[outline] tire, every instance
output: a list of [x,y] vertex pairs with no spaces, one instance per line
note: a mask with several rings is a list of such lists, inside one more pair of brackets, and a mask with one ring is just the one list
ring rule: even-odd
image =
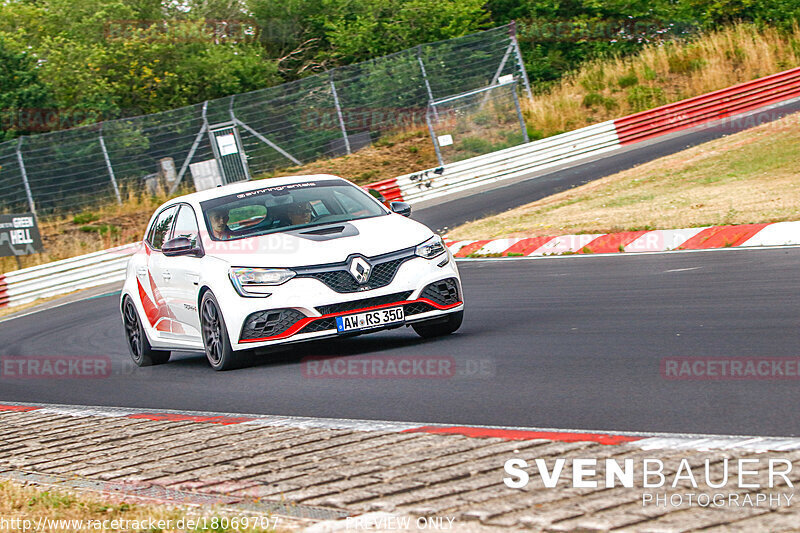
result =
[[463,321],[464,311],[463,310],[447,315],[445,319],[436,319],[429,321],[412,324],[412,327],[417,334],[424,338],[432,338],[449,335],[459,329]]
[[207,291],[202,297],[200,309],[200,318],[203,341],[207,358],[213,370],[222,371],[237,368],[241,361],[236,352],[232,348],[225,323],[218,302],[211,291]]
[[130,297],[126,297],[123,302],[123,320],[129,352],[135,364],[140,367],[152,366],[167,363],[170,357],[170,351],[154,350],[151,345],[146,335],[137,311],[133,302]]

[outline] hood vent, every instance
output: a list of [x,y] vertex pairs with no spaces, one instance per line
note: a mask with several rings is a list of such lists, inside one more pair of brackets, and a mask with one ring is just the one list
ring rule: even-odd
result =
[[357,229],[352,223],[340,223],[301,230],[293,231],[288,233],[297,237],[314,241],[322,241],[358,235],[359,233]]

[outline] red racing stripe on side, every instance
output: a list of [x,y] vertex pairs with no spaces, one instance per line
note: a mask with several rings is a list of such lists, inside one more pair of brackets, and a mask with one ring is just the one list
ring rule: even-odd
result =
[[422,433],[460,435],[475,438],[498,438],[509,441],[526,440],[549,440],[563,442],[594,442],[606,445],[614,445],[641,440],[643,437],[588,433],[554,432],[470,427],[462,427],[456,426],[450,427],[424,426],[401,431],[405,433]]
[[587,249],[593,253],[613,253],[622,251],[619,247],[623,248],[641,236],[648,232],[648,230],[643,230],[639,231],[610,233],[593,240],[577,253],[586,253],[583,251]]
[[526,238],[519,241],[503,252],[503,255],[516,254],[528,255],[534,252],[539,248],[557,237],[554,236],[539,236],[541,237]]
[[31,406],[11,405],[0,405],[0,412],[4,411],[9,412],[27,412],[42,409],[42,407]]
[[215,416],[208,416],[186,415],[174,413],[140,413],[136,414],[127,415],[126,418],[137,419],[142,419],[156,421],[189,421],[205,423],[209,423],[223,425],[232,425],[255,420],[255,418],[241,417]]
[[491,241],[492,240],[480,240],[475,242],[468,245],[462,247],[454,256],[458,258],[464,258],[478,250]]
[[681,245],[678,249],[706,249],[713,248],[734,247],[740,245],[767,226],[769,223],[760,223],[758,224],[748,224],[728,226],[717,226],[705,229]]

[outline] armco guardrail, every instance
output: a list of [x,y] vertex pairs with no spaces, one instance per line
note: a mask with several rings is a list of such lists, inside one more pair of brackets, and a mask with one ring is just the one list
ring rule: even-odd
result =
[[129,258],[139,247],[139,242],[106,250],[7,273],[0,277],[0,307],[21,305],[39,299],[67,293],[77,290],[124,280],[126,264]]
[[520,176],[532,171],[541,170],[677,131],[734,115],[752,111],[765,106],[800,97],[800,67],[724,89],[611,121],[459,162],[437,169],[430,169],[371,184],[369,188],[379,191],[389,200],[403,200],[411,203],[438,198],[473,187]]
[[775,103],[800,96],[800,66],[793,69],[724,89],[615,120],[614,124],[621,144],[630,144],[733,115],[746,112]]

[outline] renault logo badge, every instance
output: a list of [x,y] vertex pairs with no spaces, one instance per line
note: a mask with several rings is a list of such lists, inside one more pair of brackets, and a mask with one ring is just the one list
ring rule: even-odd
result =
[[350,262],[349,271],[358,284],[364,285],[369,279],[372,267],[369,262],[360,257],[355,257]]

